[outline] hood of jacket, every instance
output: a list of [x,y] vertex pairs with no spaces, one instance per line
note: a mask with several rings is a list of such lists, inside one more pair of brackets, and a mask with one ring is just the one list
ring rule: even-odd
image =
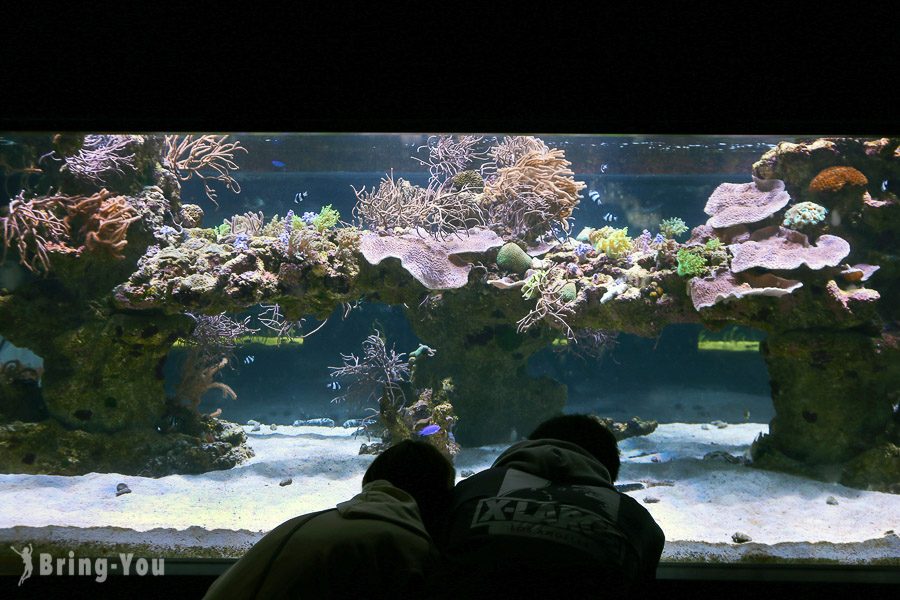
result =
[[390,522],[411,530],[424,536],[429,537],[422,522],[421,516],[415,499],[406,492],[385,480],[374,480],[363,486],[361,493],[346,501],[337,504],[336,508],[342,517],[351,519],[358,518],[376,519]]
[[608,470],[588,452],[576,444],[556,439],[542,439],[538,440],[526,440],[515,444],[502,453],[493,464],[494,467],[510,467],[534,475],[548,479],[559,484],[596,485],[613,488]]

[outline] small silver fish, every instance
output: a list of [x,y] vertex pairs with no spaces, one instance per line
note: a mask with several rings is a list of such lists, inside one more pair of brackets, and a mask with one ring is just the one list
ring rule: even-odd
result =
[[244,364],[250,364],[254,362],[255,360],[255,356],[249,355],[247,356],[246,356],[244,360]]
[[295,204],[299,204],[302,200],[308,197],[308,191],[303,191],[305,192],[299,192],[295,194],[294,201]]
[[601,201],[599,192],[595,190],[590,190],[588,194],[589,198],[594,202],[599,205],[602,205],[602,201]]
[[887,191],[888,185],[888,180],[883,180],[882,184],[881,185],[881,191],[883,192]]
[[601,174],[605,174],[608,168],[608,164],[607,163],[603,163],[602,165],[601,163],[600,170]]
[[609,212],[604,215],[603,220],[607,222],[612,222],[617,221],[617,216],[613,215],[613,214]]
[[340,390],[341,388],[341,384],[337,381],[333,381],[327,384],[326,383],[326,388],[333,390]]

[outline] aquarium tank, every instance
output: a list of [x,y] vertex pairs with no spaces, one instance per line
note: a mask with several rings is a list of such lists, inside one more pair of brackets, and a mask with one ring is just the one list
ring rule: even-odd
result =
[[[667,534],[663,563],[813,563],[900,565],[900,200],[900,139],[884,137],[758,136],[431,134],[0,132],[0,538],[1,546],[102,556],[126,550],[170,558],[237,558],[275,526],[297,515],[332,507],[358,493],[364,471],[379,452],[402,439],[426,439],[453,460],[460,480],[487,467],[511,443],[524,438],[543,420],[559,413],[595,414],[619,438],[622,466],[616,487],[643,503]],[[4,549],[2,559],[18,573],[21,559]]]

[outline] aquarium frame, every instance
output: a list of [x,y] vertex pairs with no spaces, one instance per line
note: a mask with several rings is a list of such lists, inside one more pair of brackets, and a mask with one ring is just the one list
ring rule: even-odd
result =
[[[693,563],[661,562],[657,570],[657,581],[736,581],[759,582],[900,584],[900,567],[889,565],[795,564]],[[166,576],[217,576],[225,572],[238,559],[194,558],[166,558]],[[20,568],[16,564],[16,575]]]

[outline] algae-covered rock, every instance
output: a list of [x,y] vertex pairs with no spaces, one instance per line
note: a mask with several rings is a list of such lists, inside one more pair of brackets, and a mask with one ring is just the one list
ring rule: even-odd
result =
[[896,494],[900,494],[900,446],[892,443],[884,443],[863,453],[845,465],[839,483],[852,487],[872,489]]
[[521,247],[511,241],[502,246],[497,255],[497,264],[501,270],[519,274],[525,273],[532,265],[532,259]]
[[64,428],[54,420],[32,423],[15,422],[0,425],[0,472],[65,475],[81,475],[93,472],[114,472],[130,475],[158,477],[176,473],[192,474],[231,468],[253,456],[253,452],[246,444],[246,436],[240,427],[232,423],[210,419],[197,424],[197,436],[180,433],[161,433],[153,428],[135,428],[104,434]]

